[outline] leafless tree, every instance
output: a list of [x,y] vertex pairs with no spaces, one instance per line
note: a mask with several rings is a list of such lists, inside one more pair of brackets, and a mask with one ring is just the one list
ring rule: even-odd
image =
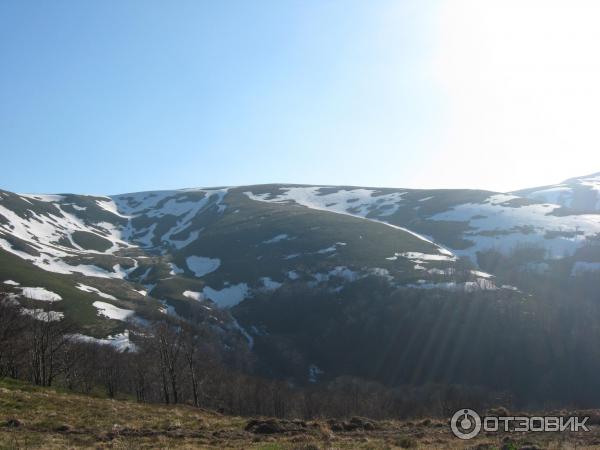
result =
[[[165,404],[171,401],[176,405],[179,401],[179,371],[181,359],[182,341],[181,327],[175,327],[163,321],[156,323],[153,329],[153,333],[159,355],[160,368]],[[169,387],[171,396],[169,395]]]
[[18,377],[18,367],[17,360],[25,353],[25,347],[18,337],[22,334],[26,327],[26,319],[21,315],[20,308],[7,294],[0,293],[0,376],[5,376]]
[[35,385],[50,386],[62,369],[60,355],[69,342],[68,334],[73,330],[72,324],[66,320],[53,320],[48,307],[43,311],[37,313],[28,322],[26,329],[25,338],[28,345],[30,366],[30,374],[31,380]]

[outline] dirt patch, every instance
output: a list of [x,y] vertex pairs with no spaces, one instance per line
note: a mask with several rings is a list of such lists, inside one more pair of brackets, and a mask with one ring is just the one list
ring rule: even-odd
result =
[[256,434],[295,434],[308,432],[317,428],[317,425],[313,423],[310,424],[304,421],[300,420],[267,419],[264,420],[252,419],[247,424],[244,430]]
[[353,417],[347,421],[343,421],[331,419],[327,422],[330,428],[334,432],[343,432],[366,431],[373,431],[379,428],[376,423],[376,422],[366,418],[358,417]]

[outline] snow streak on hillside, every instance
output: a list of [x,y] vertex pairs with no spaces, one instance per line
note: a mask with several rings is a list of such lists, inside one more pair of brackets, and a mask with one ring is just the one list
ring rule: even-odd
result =
[[532,199],[555,204],[578,211],[591,212],[591,213],[600,212],[600,172],[592,175],[567,180],[560,184],[556,185],[524,190],[515,192],[517,194]]
[[[118,212],[128,218],[128,226],[121,230],[123,238],[133,242],[145,248],[149,248],[161,245],[171,246],[179,250],[185,247],[196,240],[202,230],[190,230],[192,220],[211,208],[215,208],[220,215],[227,209],[224,200],[229,188],[220,189],[188,189],[176,191],[168,191],[146,192],[120,195],[112,197]],[[157,221],[168,216],[176,217],[176,224],[160,235],[156,234]],[[142,228],[137,228],[134,224],[141,219],[145,219],[150,224]],[[174,236],[187,234],[186,238],[176,239]]]
[[440,221],[469,222],[470,230],[463,237],[475,244],[462,252],[471,255],[482,250],[492,248],[506,252],[525,244],[532,244],[545,248],[553,258],[571,254],[589,237],[600,233],[600,216],[590,214],[559,217],[553,214],[559,206],[554,204],[535,204],[512,206],[509,202],[520,199],[516,196],[501,194],[490,197],[485,203],[468,203],[457,206],[448,211],[434,215],[429,219]]
[[317,187],[291,187],[281,188],[282,193],[274,194],[270,193],[262,194],[254,194],[250,191],[243,192],[252,200],[274,203],[294,202],[298,204],[312,209],[348,215],[374,221],[406,232],[422,240],[438,247],[441,252],[450,252],[435,242],[409,229],[385,221],[385,217],[390,216],[396,212],[402,200],[404,193],[380,194],[376,191],[362,188],[349,190],[342,189],[326,194],[320,191],[331,189],[327,187]]
[[[57,195],[43,195],[0,193],[0,248],[32,263],[43,270],[61,274],[79,274],[91,277],[123,279],[139,265],[135,258],[118,259],[119,252],[125,249],[166,245],[181,249],[199,237],[200,230],[194,230],[183,240],[174,239],[174,235],[184,233],[190,226],[193,219],[214,205],[221,214],[226,209],[223,201],[228,189],[202,190],[197,188],[179,191],[151,192],[121,195],[113,198]],[[97,255],[110,255],[115,257],[112,270],[80,262]],[[158,221],[168,215],[176,218],[176,224],[158,237],[154,232]],[[82,238],[89,241],[91,237],[107,245],[105,249],[84,248],[81,243]],[[138,230],[133,224],[135,219],[141,217],[155,222],[149,226]]]
[[[452,198],[456,191],[438,192],[437,196],[428,195],[426,190],[415,202],[416,191],[405,190],[391,193],[362,188],[352,189],[328,187],[280,187],[277,191],[258,194],[248,191],[244,193],[253,200],[274,203],[293,203],[313,209],[361,217],[401,229],[439,246],[440,242],[419,232],[422,226],[453,229],[450,225],[455,224],[466,231],[454,236],[466,243],[466,248],[456,247],[451,250],[455,253],[475,258],[478,251],[494,249],[507,253],[522,245],[536,245],[545,248],[552,257],[560,257],[571,254],[591,237],[600,233],[600,215],[576,213],[572,211],[562,211],[562,205],[558,203],[559,198],[576,197],[576,186],[586,186],[595,196],[599,191],[600,175],[570,181],[570,187],[560,186],[526,193],[531,199],[509,194],[493,194],[477,202],[455,203]],[[422,203],[438,200],[445,195],[444,201],[450,205],[438,212],[428,214],[422,211]],[[412,227],[399,226],[403,221],[402,211],[407,210],[419,218]],[[557,203],[546,203],[535,200],[541,192],[552,193],[552,197]]]

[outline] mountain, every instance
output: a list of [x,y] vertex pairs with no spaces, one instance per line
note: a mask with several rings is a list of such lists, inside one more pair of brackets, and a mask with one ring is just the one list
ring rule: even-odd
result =
[[[531,190],[527,195],[509,194],[471,190],[425,190],[303,187],[280,187],[253,198],[273,203],[293,203],[311,208],[363,217],[409,228],[453,250],[458,254],[475,258],[478,252],[492,248],[508,253],[518,245],[539,245],[555,256],[571,254],[590,237],[597,236],[600,230],[597,214],[590,215],[574,209],[565,210],[564,205],[546,203],[545,199],[537,198],[538,189]],[[571,182],[573,186],[591,182],[587,178]]]
[[[500,388],[515,384],[500,361],[517,358],[527,375],[552,363],[513,351],[524,344],[518,331],[540,338],[544,324],[534,319],[558,291],[549,286],[576,286],[581,297],[597,291],[600,266],[600,214],[598,202],[599,174],[569,180],[559,185],[505,193],[476,190],[421,190],[336,186],[266,185],[133,193],[107,197],[68,194],[36,195],[0,191],[0,286],[30,314],[46,313],[46,319],[74,321],[80,338],[105,341],[124,349],[135,345],[133,329],[159,317],[199,315],[223,336],[227,348],[234,341],[244,343],[257,357],[256,371],[305,383],[347,374],[381,380],[387,383],[480,381],[487,376],[496,381],[505,376]],[[500,344],[498,340],[507,325],[515,328],[515,336]],[[463,343],[475,335],[480,344],[469,350]]]
[[569,179],[560,184],[524,190],[515,192],[515,194],[535,200],[561,205],[564,209],[563,214],[596,214],[600,212],[600,172],[591,175]]
[[[73,195],[20,195],[4,191],[0,193],[0,237],[5,285],[17,293],[26,286],[43,288],[65,298],[55,305],[61,310],[73,309],[83,325],[97,325],[99,321],[91,299],[129,310],[150,309],[175,311],[185,309],[185,303],[198,301],[206,303],[206,308],[234,306],[255,292],[272,291],[285,284],[303,283],[336,286],[370,275],[382,277],[405,285],[435,282],[454,266],[457,259],[451,252],[412,232],[385,223],[298,206],[257,201],[253,191],[264,192],[267,186],[242,188],[204,189],[126,194],[110,198]],[[464,282],[482,280],[475,275],[466,273]]]

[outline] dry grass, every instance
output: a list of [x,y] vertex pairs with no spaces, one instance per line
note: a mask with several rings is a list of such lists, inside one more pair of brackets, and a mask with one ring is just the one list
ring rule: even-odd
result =
[[308,422],[305,429],[265,435],[244,431],[249,419],[228,416],[184,406],[150,405],[78,395],[47,388],[38,388],[10,380],[1,380],[0,385],[0,449],[61,449],[65,448],[124,449],[144,449],[149,448],[298,450],[337,449],[359,449],[368,450],[413,448],[428,449],[499,449],[514,450],[522,448],[575,449],[600,448],[600,429],[595,425],[591,432],[578,435],[503,435],[481,436],[475,440],[466,442],[455,439],[449,432],[447,424],[441,421],[413,422],[388,421],[376,423],[373,430],[331,431],[340,428],[325,421]]

